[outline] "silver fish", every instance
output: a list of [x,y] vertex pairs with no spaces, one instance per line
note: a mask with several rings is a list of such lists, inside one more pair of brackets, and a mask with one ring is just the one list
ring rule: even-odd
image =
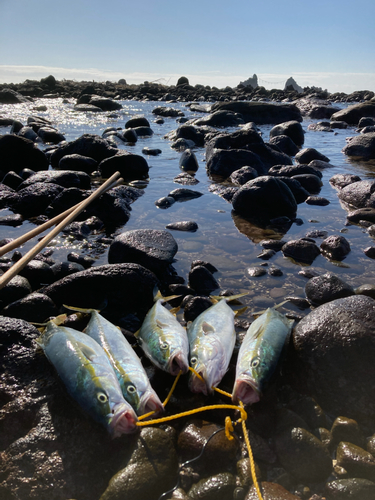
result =
[[228,368],[235,344],[236,337],[234,323],[234,319],[235,313],[228,305],[225,300],[221,300],[201,313],[193,322],[188,325],[187,330],[190,347],[190,364],[204,380],[204,383],[194,374],[190,375],[189,386],[193,392],[201,392],[206,395],[212,392],[212,387],[216,387],[222,379]]
[[282,314],[273,308],[269,308],[251,324],[247,331],[239,351],[236,369],[236,375],[232,397],[233,402],[241,401],[245,404],[258,402],[259,401],[265,385],[276,369],[280,356],[293,327],[294,320],[288,319]]
[[92,338],[103,348],[109,359],[118,379],[124,397],[139,415],[153,411],[157,413],[165,410],[158,396],[151,386],[150,382],[141,362],[134,350],[122,333],[115,325],[106,319],[95,310],[81,310],[91,314],[90,320],[84,332]]
[[171,312],[162,305],[164,299],[157,299],[153,307],[149,310],[139,331],[135,334],[143,350],[148,358],[159,368],[175,376],[181,371],[185,374],[188,370],[188,341],[186,331]]
[[43,335],[38,339],[38,343],[64,383],[68,392],[93,419],[105,426],[112,436],[116,437],[133,432],[136,428],[137,416],[132,408],[123,396],[116,376],[107,356],[102,348],[92,339],[87,335],[71,328],[59,326],[50,321],[47,325]]

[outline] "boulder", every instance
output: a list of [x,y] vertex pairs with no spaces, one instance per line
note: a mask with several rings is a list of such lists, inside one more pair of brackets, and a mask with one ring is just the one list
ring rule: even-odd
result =
[[300,263],[311,264],[320,253],[319,247],[312,241],[306,239],[300,238],[302,239],[288,241],[288,242],[284,244],[281,250],[286,257],[289,257],[296,261]]
[[375,180],[363,180],[356,182],[352,183],[344,187],[339,191],[338,195],[339,199],[347,204],[352,207],[359,208],[375,208]]
[[194,120],[194,124],[199,126],[204,125],[215,127],[233,127],[245,123],[241,115],[227,110],[219,110],[204,117]]
[[110,157],[105,159],[100,162],[98,168],[104,178],[110,178],[115,172],[119,171],[123,179],[128,180],[147,179],[149,169],[148,164],[144,157],[121,150],[121,151]]
[[97,308],[105,315],[109,311],[124,315],[136,312],[142,318],[153,304],[153,291],[157,281],[155,275],[147,269],[135,263],[122,263],[120,264],[111,264],[93,267],[70,275],[44,288],[43,293],[51,298],[56,305],[60,307],[65,304],[86,308]]
[[281,105],[262,102],[250,101],[236,101],[234,102],[218,102],[212,105],[211,111],[227,110],[241,114],[246,122],[254,122],[257,124],[277,124],[288,121],[295,120],[302,123],[302,116],[298,108],[294,105],[280,104]]
[[347,239],[341,235],[337,236],[338,235],[332,235],[327,238],[321,243],[320,248],[322,254],[330,259],[337,261],[342,261],[351,250],[350,245]]
[[212,154],[207,160],[206,166],[209,176],[219,176],[225,178],[229,177],[234,172],[240,168],[245,166],[249,166],[256,170],[258,175],[264,175],[267,171],[262,161],[258,155],[250,151],[243,149],[231,149],[227,150],[223,149],[215,149]]
[[270,138],[274,138],[274,137],[283,135],[288,136],[292,140],[294,144],[298,146],[302,146],[304,142],[304,131],[300,122],[295,120],[284,122],[273,127],[270,131]]
[[146,268],[159,275],[166,271],[172,263],[175,255],[178,249],[177,243],[171,233],[164,230],[142,229],[137,229],[124,232],[115,237],[109,248],[108,257],[109,264],[128,263],[135,263]]
[[182,154],[179,161],[179,166],[181,170],[192,173],[195,173],[198,169],[199,168],[198,161],[194,152],[189,149],[185,149]]
[[14,135],[7,135],[0,136],[0,170],[3,172],[14,171],[18,173],[25,168],[29,168],[35,171],[44,170],[48,170],[48,161],[46,155],[34,145],[32,141],[28,139]]
[[293,142],[291,138],[286,135],[278,135],[271,138],[270,137],[269,143],[270,145],[274,145],[278,147],[282,152],[289,156],[294,156],[298,153],[299,149],[299,147]]
[[64,170],[79,171],[84,172],[90,174],[97,169],[98,162],[92,158],[85,156],[77,154],[67,155],[63,156],[60,160],[57,168],[60,170]]
[[84,134],[75,140],[61,146],[52,153],[51,158],[51,165],[54,169],[58,167],[60,159],[64,156],[73,154],[77,154],[90,157],[99,162],[116,154],[118,150],[109,145],[107,141],[99,136],[94,134]]
[[375,347],[375,302],[372,298],[362,295],[355,295],[349,297],[333,300],[316,308],[301,320],[295,328],[292,335],[294,349],[290,351],[294,359],[291,366],[293,373],[298,369],[298,377],[300,386],[309,391],[322,407],[336,416],[343,415],[357,420],[361,423],[368,423],[372,429],[375,416],[375,367],[372,354]]
[[38,172],[32,175],[22,182],[18,189],[23,189],[36,183],[50,183],[58,185],[65,188],[76,187],[82,189],[90,189],[91,185],[91,181],[90,177],[87,173],[78,171],[62,170],[55,171],[51,170],[48,171]]
[[356,157],[368,160],[369,159],[375,159],[375,132],[370,132],[368,133],[359,135],[355,137],[350,138],[348,143],[342,150],[343,153],[350,157]]
[[125,129],[129,129],[142,126],[149,127],[150,127],[150,123],[147,118],[146,118],[143,116],[134,116],[128,120],[125,124]]
[[329,162],[329,158],[319,152],[314,148],[306,148],[301,150],[295,155],[295,159],[298,163],[303,164],[309,164],[311,161],[316,160],[321,160],[327,162]]
[[43,213],[51,202],[64,190],[64,188],[52,183],[36,182],[18,191],[18,198],[12,204],[12,210],[26,217],[31,217],[39,215]]
[[314,305],[320,305],[329,302],[333,300],[351,296],[355,294],[353,287],[352,287],[340,278],[332,273],[327,273],[325,274],[311,278],[305,285],[305,293],[308,300]]
[[335,113],[331,117],[331,121],[343,121],[351,125],[358,125],[361,118],[366,117],[375,117],[375,102],[362,102],[364,103],[355,104],[350,106]]
[[261,176],[244,184],[234,195],[232,200],[233,208],[237,213],[243,217],[257,217],[265,219],[271,219],[282,216],[295,217],[297,209],[297,203],[291,191],[287,185],[276,177],[266,176]]

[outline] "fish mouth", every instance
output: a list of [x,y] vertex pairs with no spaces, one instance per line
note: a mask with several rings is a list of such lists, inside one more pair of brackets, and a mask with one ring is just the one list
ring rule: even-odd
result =
[[111,434],[113,438],[117,438],[124,434],[129,434],[134,432],[137,428],[136,421],[137,423],[138,419],[134,411],[130,408],[122,404],[115,412],[110,421],[109,428]]
[[181,370],[182,374],[184,374],[188,372],[188,363],[184,356],[180,351],[170,358],[169,367],[169,371],[173,376],[177,376],[180,372]]
[[207,396],[213,392],[213,389],[206,383],[204,370],[200,370],[202,371],[197,371],[197,372],[203,380],[202,380],[197,376],[195,374],[191,374],[191,376],[189,382],[189,387],[192,393],[202,393],[206,396]]
[[140,414],[145,414],[153,412],[154,416],[164,412],[164,407],[162,403],[158,397],[154,394],[150,394],[150,395],[144,397],[142,400],[140,407]]
[[254,383],[249,380],[242,379],[238,379],[235,383],[232,395],[232,401],[237,404],[240,400],[244,404],[252,404],[258,402],[260,399],[260,392],[258,388]]

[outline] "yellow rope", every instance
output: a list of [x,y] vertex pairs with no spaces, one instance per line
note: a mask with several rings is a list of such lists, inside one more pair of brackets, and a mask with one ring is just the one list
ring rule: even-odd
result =
[[[174,415],[151,420],[145,422],[139,421],[146,418],[155,412],[151,412],[141,416],[136,424],[138,427],[149,425],[159,424],[183,417],[192,415],[203,411],[219,409],[232,409],[240,412],[241,416],[235,424],[240,423],[242,424],[242,429],[248,452],[253,483],[257,493],[259,500],[263,500],[263,499],[256,476],[255,464],[246,426],[247,414],[244,408],[242,401],[239,401],[239,406],[235,405],[220,404],[201,407]],[[231,420],[228,415],[225,419],[225,432],[226,436],[229,440],[233,439],[232,433],[235,431]],[[181,373],[181,370],[178,376],[177,376],[171,389],[167,397],[163,403],[163,407],[167,404],[176,386]],[[231,394],[214,387],[212,388],[219,393],[231,398]],[[189,370],[193,372],[200,380],[204,381],[203,379],[193,368],[189,367]]]

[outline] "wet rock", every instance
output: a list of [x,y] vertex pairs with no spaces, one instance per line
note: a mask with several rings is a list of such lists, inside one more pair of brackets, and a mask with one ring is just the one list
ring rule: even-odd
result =
[[0,103],[3,104],[15,104],[29,102],[29,100],[21,94],[12,89],[8,88],[2,88],[0,92]]
[[142,153],[148,155],[153,156],[157,156],[161,154],[163,152],[159,149],[157,148],[153,148],[145,147],[142,149]]
[[338,445],[342,441],[349,442],[360,447],[365,447],[365,438],[361,429],[357,422],[353,419],[348,418],[346,417],[340,416],[335,419],[332,425],[331,431],[332,439],[333,444]]
[[178,460],[172,437],[164,430],[150,427],[142,430],[130,459],[125,468],[121,470],[111,479],[107,488],[100,498],[100,500],[118,500],[122,498],[133,498],[139,500],[150,500],[150,498],[156,498],[176,485],[178,474]]
[[146,160],[142,156],[133,154],[122,150],[115,155],[105,159],[100,162],[98,167],[103,177],[108,178],[112,176],[115,172],[120,171],[121,177],[126,180],[147,179],[149,168]]
[[246,272],[248,276],[253,277],[259,277],[264,275],[267,274],[267,270],[264,267],[254,266],[255,267],[251,267],[247,268]]
[[32,292],[31,286],[29,282],[25,277],[19,275],[15,275],[3,288],[0,289],[0,302],[3,307],[24,297]]
[[106,140],[99,136],[94,134],[84,134],[75,140],[57,148],[52,154],[50,159],[52,168],[57,168],[62,157],[68,155],[77,154],[92,158],[99,163],[105,159],[115,155],[118,151],[117,149],[112,147]]
[[276,253],[274,250],[270,249],[264,249],[261,253],[257,255],[257,258],[259,258],[263,260],[268,260],[272,258]]
[[317,176],[321,179],[323,174],[318,169],[313,167],[309,165],[301,164],[295,165],[276,165],[270,168],[268,173],[270,175],[286,177],[294,177],[298,175],[305,174],[311,174]]
[[286,184],[292,192],[297,204],[303,203],[305,201],[309,198],[309,191],[302,186],[302,185],[297,178],[286,177],[282,176],[278,176],[277,178]]
[[240,149],[227,150],[219,149],[215,149],[212,155],[207,158],[206,167],[210,176],[220,176],[227,179],[233,172],[244,166],[249,166],[256,170],[258,175],[263,175],[266,173],[266,169],[259,156],[251,151]]
[[80,104],[76,104],[73,109],[75,111],[83,112],[100,113],[104,111],[98,106],[96,106],[92,104],[87,104],[89,103],[83,104],[84,103]]
[[[295,355],[294,361],[291,366],[296,369],[295,363],[298,359],[299,382],[304,389],[309,392],[326,411],[331,411],[338,415],[344,415],[362,422],[372,422],[375,414],[375,369],[371,354],[374,347],[374,323],[375,301],[369,297],[358,295],[330,301],[313,310],[298,323],[292,334],[294,350],[289,352]],[[365,379],[367,384],[362,385]]]
[[14,135],[7,134],[7,135],[0,136],[0,170],[5,173],[10,170],[19,173],[22,169],[27,167],[36,171],[48,169],[48,161],[46,155],[34,145],[34,143],[28,139]]
[[96,170],[98,163],[95,159],[85,156],[78,154],[69,154],[71,155],[66,155],[61,158],[58,164],[58,169],[61,170],[80,171],[85,173],[90,174]]
[[58,194],[62,192],[64,188],[55,184],[50,183],[38,182],[18,191],[18,198],[12,204],[12,209],[26,217],[31,217],[39,215],[43,213],[51,202],[55,199]]
[[242,127],[242,128],[231,133],[213,133],[206,137],[206,157],[209,158],[215,149],[222,149],[226,150],[231,149],[248,149],[257,144],[264,144],[264,141],[258,131],[251,127]]
[[344,468],[348,473],[352,477],[368,479],[371,481],[375,481],[375,458],[368,452],[362,448],[350,442],[341,441],[338,446],[336,452],[337,465]]
[[355,104],[350,106],[335,113],[331,117],[331,121],[343,121],[350,125],[357,125],[362,117],[375,117],[375,104],[372,102],[362,102],[364,103]]
[[67,188],[76,187],[82,189],[90,189],[91,185],[90,177],[87,173],[80,171],[69,171],[62,170],[54,171],[45,171],[36,173],[30,176],[20,185],[19,190],[23,189],[36,183],[50,183],[58,185]]
[[57,315],[58,311],[57,307],[49,297],[42,293],[34,292],[16,301],[9,304],[2,310],[2,315],[10,317],[25,320],[32,323],[43,323],[49,318]]
[[351,296],[355,294],[354,289],[348,284],[335,275],[327,272],[326,274],[311,278],[305,285],[305,291],[307,299],[314,305],[320,305],[333,300]]
[[51,267],[52,271],[54,275],[54,278],[56,281],[61,279],[73,273],[83,271],[85,268],[81,265],[77,263],[66,261],[58,263],[57,263],[52,266]]
[[195,145],[194,141],[186,139],[180,138],[179,138],[171,144],[171,148],[175,149],[179,151],[183,151],[187,149],[193,148]]
[[48,144],[57,144],[63,141],[65,141],[65,139],[64,135],[59,132],[55,129],[51,127],[44,126],[39,128],[37,133],[40,138],[42,139],[43,143]]
[[223,110],[219,110],[204,117],[196,119],[194,122],[195,125],[205,125],[213,127],[232,127],[245,123],[241,115],[237,113],[231,111]]
[[235,171],[231,174],[230,179],[233,184],[237,186],[241,186],[245,184],[247,182],[254,179],[258,176],[258,174],[257,170],[252,167],[246,166],[244,166]]
[[310,196],[305,200],[308,205],[321,206],[326,206],[330,204],[330,201],[327,199],[323,197],[317,196]]
[[20,185],[22,184],[23,180],[21,176],[12,171],[8,171],[10,172],[7,172],[2,181],[3,184],[13,189],[17,190]]
[[150,137],[152,136],[154,132],[153,131],[150,127],[140,126],[139,127],[135,127],[134,129],[131,129],[136,133],[137,137],[141,138],[144,137]]
[[284,275],[282,274],[284,274],[282,270],[276,267],[273,267],[269,269],[268,274],[271,276],[279,277]]
[[327,162],[329,162],[329,158],[317,151],[316,149],[312,148],[305,148],[295,155],[295,159],[298,163],[303,164],[309,164],[311,161],[316,160],[321,160]]
[[283,240],[262,240],[260,243],[261,246],[266,249],[272,249],[276,252],[281,250],[282,246],[287,242]]
[[162,209],[168,208],[173,205],[176,201],[173,197],[169,196],[167,196],[165,197],[159,198],[159,199],[155,201],[155,205],[159,208],[164,208]]
[[327,238],[321,243],[320,248],[321,253],[325,256],[332,260],[341,261],[347,256],[351,249],[348,241],[345,237],[341,236],[332,235]]
[[321,104],[319,105],[313,105],[308,114],[312,119],[327,119],[331,117],[334,113],[339,111],[340,109],[334,106]]
[[29,282],[33,290],[40,288],[40,286],[52,283],[53,279],[53,273],[50,266],[46,262],[40,261],[42,260],[33,259],[26,264],[23,269],[19,271],[20,276],[25,277]]
[[360,224],[362,220],[363,221],[372,222],[370,223],[375,223],[375,208],[369,208],[361,208],[356,210],[350,211],[347,215],[347,221],[354,224]]
[[323,443],[307,430],[299,427],[295,427],[291,429],[286,429],[275,437],[275,447],[278,458],[284,469],[301,482],[321,482],[327,479],[331,473],[332,469],[332,461],[329,453]]
[[[250,487],[253,483],[253,479],[252,475],[250,462],[249,458],[243,458],[237,462],[237,474],[239,478],[241,486],[246,487]],[[255,472],[258,483],[261,479],[261,471],[258,465],[255,462]]]
[[102,111],[112,111],[122,109],[122,105],[118,102],[113,100],[112,99],[99,96],[92,96],[89,102],[89,104],[99,107]]
[[219,283],[217,282],[215,278],[212,274],[206,267],[202,266],[195,266],[189,273],[189,286],[199,294],[204,295],[208,295],[215,290],[220,287]]
[[372,247],[368,247],[365,249],[364,250],[364,254],[368,257],[372,259],[375,259],[375,248],[373,245]]
[[270,131],[270,138],[283,135],[288,136],[292,140],[294,144],[298,146],[302,146],[304,142],[304,131],[300,122],[293,120],[295,121],[290,121],[282,123],[273,127]]
[[194,185],[199,183],[199,181],[192,175],[186,172],[187,173],[182,173],[174,177],[173,181],[176,183],[178,183],[184,185]]
[[198,225],[196,222],[192,221],[178,221],[180,222],[171,223],[166,225],[166,229],[182,231],[194,232],[198,230]]
[[135,263],[145,267],[158,275],[167,269],[172,262],[178,248],[176,241],[170,232],[163,230],[139,229],[124,232],[116,236],[109,249],[108,256],[108,263],[113,264],[127,262]]
[[206,442],[216,431],[219,431],[207,444],[201,461],[197,461],[194,467],[199,472],[204,475],[215,474],[224,470],[232,469],[239,451],[240,446],[237,440],[228,440],[224,432],[219,432],[222,426],[202,420],[197,419],[187,423],[178,435],[178,449],[183,461],[189,460],[198,456]]
[[295,411],[298,415],[302,417],[309,426],[306,430],[322,427],[324,428],[329,426],[328,420],[326,414],[318,403],[312,398],[308,396],[302,396],[290,404],[289,403],[289,408]]
[[[281,485],[276,483],[268,482],[262,482],[259,484],[262,494],[264,500],[299,500],[301,497],[291,493]],[[251,487],[244,500],[259,500],[258,494],[254,486]]]
[[126,142],[133,144],[137,142],[138,141],[138,137],[137,133],[134,129],[128,128],[121,134],[120,133],[120,138]]
[[278,135],[271,138],[270,137],[269,143],[270,145],[274,145],[278,147],[281,151],[289,156],[294,156],[298,153],[299,149],[299,147],[293,142],[291,138],[286,135]]
[[79,264],[80,265],[85,269],[88,269],[92,267],[95,262],[94,258],[87,255],[82,255],[76,252],[70,252],[67,256],[67,261]]
[[359,135],[354,137],[350,139],[348,143],[342,150],[343,153],[350,157],[357,157],[365,159],[371,159],[375,158],[375,132],[367,132],[369,133]]
[[97,308],[106,315],[108,311],[125,316],[127,313],[136,311],[139,316],[145,315],[153,304],[153,290],[158,283],[155,275],[145,268],[137,264],[131,263],[111,264],[93,267],[70,275],[44,288],[43,293],[49,296],[58,307],[64,304],[70,304],[78,307],[89,308]]
[[194,484],[188,493],[189,498],[196,500],[225,500],[232,497],[236,484],[235,477],[231,474],[227,472],[223,472],[205,479],[201,479],[197,484]]
[[375,299],[375,285],[371,284],[364,284],[355,289],[355,293],[359,295],[365,295]]
[[185,149],[185,150],[182,154],[179,161],[179,167],[184,171],[192,173],[195,173],[198,169],[199,168],[198,161],[195,154],[189,149]]
[[171,117],[184,116],[184,113],[177,109],[172,108],[170,107],[161,106],[154,108],[152,111],[152,113],[158,116],[167,117]]
[[218,272],[218,269],[210,263],[205,261],[199,260],[194,260],[191,264],[191,269],[196,268],[194,267],[202,266],[206,268],[210,273],[213,273]]
[[205,126],[200,127],[188,124],[183,124],[175,131],[171,134],[169,136],[171,140],[175,141],[181,138],[184,139],[193,141],[196,146],[203,147],[205,139],[206,134],[211,131],[216,130]]
[[177,188],[169,193],[168,196],[174,198],[174,200],[179,202],[186,201],[197,198],[202,197],[203,193],[185,188]]
[[291,191],[285,183],[274,177],[268,176],[262,176],[248,182],[238,189],[234,196],[232,201],[234,210],[243,217],[257,216],[266,219],[270,219],[281,216],[295,217],[297,209],[297,203]]
[[257,124],[277,124],[293,120],[300,122],[302,121],[302,117],[298,108],[294,105],[278,105],[262,102],[236,101],[238,102],[217,102],[211,107],[211,111],[226,110],[241,114],[246,122],[253,122]]
[[364,117],[360,119],[358,123],[358,129],[365,128],[363,127],[371,126],[375,125],[375,118],[371,117]]
[[150,127],[150,123],[146,117],[142,116],[134,116],[127,121],[126,121],[125,125],[125,129],[129,129],[141,126]]
[[310,194],[315,194],[319,192],[323,184],[321,180],[318,176],[310,174],[300,174],[292,177],[292,179],[294,179],[298,181],[304,189],[305,188]]
[[193,320],[200,315],[203,311],[207,309],[213,305],[211,301],[208,297],[204,296],[200,296],[192,297],[187,296],[184,298],[188,300],[186,300],[184,306],[184,319],[186,322],[191,321],[195,321]]
[[324,489],[323,493],[327,498],[329,500],[362,500],[369,499],[369,500],[375,496],[375,483],[367,479],[355,478],[350,478],[346,479],[338,479],[327,483]]
[[297,262],[305,263],[311,265],[314,260],[320,253],[319,247],[314,243],[305,239],[300,239],[296,240],[292,240],[287,242],[281,249],[284,255],[291,258]]

